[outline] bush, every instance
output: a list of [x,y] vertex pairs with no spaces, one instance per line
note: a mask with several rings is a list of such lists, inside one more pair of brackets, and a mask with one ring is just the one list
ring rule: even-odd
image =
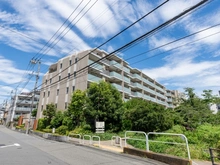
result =
[[46,128],[47,124],[47,120],[43,118],[42,118],[38,120],[38,125],[37,130],[42,130]]
[[48,128],[41,130],[46,133],[52,133],[52,129],[46,129]]
[[61,126],[56,129],[56,133],[60,134],[61,135],[66,135],[68,131],[68,127],[63,125]]

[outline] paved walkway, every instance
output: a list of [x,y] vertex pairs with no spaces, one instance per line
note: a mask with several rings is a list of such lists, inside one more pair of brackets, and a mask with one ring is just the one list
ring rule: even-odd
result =
[[[100,147],[98,143],[99,142],[92,144],[96,147],[99,147],[101,149],[113,152],[122,153],[123,153],[123,148],[122,148],[118,145],[113,145],[111,141],[111,140],[107,141],[101,141],[100,143]],[[197,160],[193,160],[193,165],[212,165],[211,161],[205,161]],[[79,140],[75,138],[71,139],[76,142],[79,142]],[[90,142],[85,140],[85,144],[90,144],[88,143]],[[123,140],[122,145],[123,146],[125,145]],[[131,145],[130,147],[132,147]]]

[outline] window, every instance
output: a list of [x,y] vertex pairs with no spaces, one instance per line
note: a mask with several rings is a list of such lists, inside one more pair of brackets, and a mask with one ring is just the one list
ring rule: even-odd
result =
[[75,86],[73,86],[72,89],[73,92],[75,90]]
[[65,102],[65,109],[67,109],[67,102]]
[[50,78],[50,85],[52,82],[52,78]]
[[74,72],[74,77],[76,77],[76,72]]
[[77,63],[78,59],[76,57],[75,59],[75,63]]
[[43,97],[45,97],[45,91],[43,94]]
[[60,63],[60,69],[62,69],[62,63]]
[[70,79],[70,73],[68,73],[68,79]]
[[61,76],[59,76],[59,82],[61,80]]
[[69,89],[69,87],[66,88],[66,92],[68,95]]
[[71,67],[72,62],[73,61],[69,60],[69,64]]
[[57,89],[57,95],[59,95],[59,89]]
[[56,109],[57,108],[57,104],[55,104]]
[[46,78],[45,83],[47,86],[47,80]]
[[48,98],[50,95],[50,91],[48,91]]
[[41,111],[43,111],[43,104],[41,107]]

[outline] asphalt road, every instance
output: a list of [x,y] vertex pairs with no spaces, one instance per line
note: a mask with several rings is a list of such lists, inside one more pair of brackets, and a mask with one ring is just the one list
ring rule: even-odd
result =
[[0,164],[3,165],[49,165],[47,164],[54,165],[114,165],[166,165],[155,161],[143,158],[114,153],[94,148],[90,147],[71,144],[52,141],[33,136],[22,134],[8,129],[3,126],[0,126]]

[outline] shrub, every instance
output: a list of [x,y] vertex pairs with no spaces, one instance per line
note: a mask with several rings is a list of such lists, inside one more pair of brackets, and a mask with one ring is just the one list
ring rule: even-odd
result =
[[38,125],[37,130],[42,130],[46,128],[47,124],[47,120],[43,118],[42,118],[38,120]]
[[41,130],[46,133],[52,133],[52,129],[46,129],[48,128]]
[[61,126],[56,129],[56,133],[57,133],[61,135],[66,135],[66,134],[68,131],[68,127],[63,125]]

